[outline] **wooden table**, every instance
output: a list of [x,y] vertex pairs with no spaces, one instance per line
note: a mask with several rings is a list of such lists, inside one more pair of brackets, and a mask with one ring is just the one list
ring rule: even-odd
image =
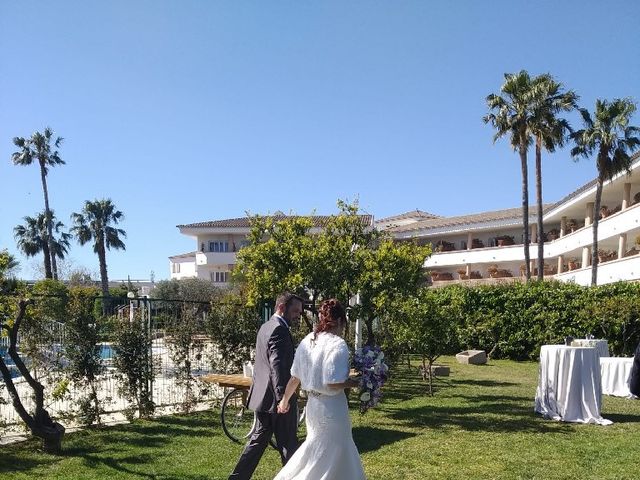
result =
[[252,383],[252,377],[246,377],[241,374],[209,374],[201,377],[200,376],[200,380],[209,383],[213,383],[223,387],[244,388],[249,389]]

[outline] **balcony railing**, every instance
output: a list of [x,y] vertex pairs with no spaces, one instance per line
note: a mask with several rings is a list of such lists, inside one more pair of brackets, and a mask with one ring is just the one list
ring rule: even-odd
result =
[[236,252],[196,252],[196,265],[231,265],[236,263]]

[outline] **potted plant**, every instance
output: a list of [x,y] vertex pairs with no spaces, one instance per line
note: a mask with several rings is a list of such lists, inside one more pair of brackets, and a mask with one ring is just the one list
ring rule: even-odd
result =
[[473,238],[471,248],[483,248],[484,246],[482,240],[475,238]]
[[548,241],[553,241],[559,238],[560,234],[560,231],[557,229],[553,229],[546,233],[547,242]]
[[469,276],[467,274],[466,268],[458,268],[457,271],[460,280],[465,280],[469,279]]
[[578,223],[576,219],[571,219],[567,221],[566,225],[567,229],[569,229],[570,232],[574,232],[578,227]]
[[580,263],[577,258],[573,257],[568,260],[568,262],[567,266],[569,271],[575,270],[579,268],[580,268]]
[[498,246],[503,246],[512,245],[516,244],[513,236],[505,235],[501,235],[496,237],[496,241]]
[[439,252],[452,251],[455,249],[455,245],[453,243],[445,241],[446,240],[441,240],[436,243],[435,251]]

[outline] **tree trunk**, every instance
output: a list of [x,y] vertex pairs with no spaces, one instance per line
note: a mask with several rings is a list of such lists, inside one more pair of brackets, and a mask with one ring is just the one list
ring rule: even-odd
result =
[[47,244],[46,242],[42,247],[44,258],[45,278],[49,279],[53,278],[51,263],[51,259],[48,242]]
[[370,346],[374,346],[375,344],[375,336],[373,330],[373,326],[372,326],[374,318],[366,318],[365,323],[367,331],[367,338],[366,345]]
[[44,163],[41,159],[40,163],[41,175],[41,179],[45,204],[45,218],[47,226],[47,242],[49,251],[49,255],[51,264],[52,276],[46,278],[52,278],[57,280],[57,265],[55,257],[55,251],[53,247],[52,221],[52,217],[49,205],[48,190],[46,180],[46,172]]
[[537,214],[537,233],[538,237],[537,242],[537,268],[538,266],[537,280],[543,280],[544,270],[544,240],[543,217],[542,181],[541,166],[541,158],[542,140],[539,134],[536,139],[536,156],[535,160],[536,190]]
[[528,176],[527,153],[528,146],[524,138],[524,133],[519,149],[519,151],[521,162],[522,184],[522,206],[524,242],[525,277],[527,282],[530,280],[531,276],[530,257],[529,248],[530,241],[529,224]]
[[591,285],[593,286],[597,285],[597,272],[599,259],[598,256],[598,232],[600,208],[604,179],[602,174],[599,174],[597,181],[596,196],[594,204],[592,231],[593,235],[592,246],[592,255],[591,262],[592,260],[591,271],[592,275],[591,280]]
[[8,352],[14,363],[24,379],[29,385],[33,391],[33,396],[35,404],[35,411],[33,416],[29,414],[22,403],[10,373],[2,357],[0,357],[0,369],[15,410],[28,427],[34,436],[41,438],[43,442],[43,449],[49,453],[59,453],[61,449],[61,443],[66,429],[60,424],[53,421],[44,406],[44,386],[33,378],[17,352],[17,335],[28,304],[27,300],[20,300],[18,307],[18,314],[12,327],[2,326],[8,331],[10,344]]
[[104,236],[101,235],[100,238],[96,239],[98,246],[97,252],[99,260],[99,264],[101,283],[101,289],[103,297],[108,297],[109,295],[108,277],[106,259],[106,253]]

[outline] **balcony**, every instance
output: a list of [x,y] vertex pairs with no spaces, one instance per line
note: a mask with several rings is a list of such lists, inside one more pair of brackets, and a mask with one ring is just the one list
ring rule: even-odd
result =
[[196,252],[196,266],[211,265],[234,265],[236,262],[236,252]]
[[[424,267],[429,269],[453,267],[466,264],[477,265],[492,263],[500,264],[514,262],[522,262],[524,258],[522,244],[508,246],[477,248],[469,250],[457,250],[435,253],[425,261]],[[599,223],[599,242],[607,248],[613,248],[617,243],[617,239],[620,234],[631,233],[628,243],[632,243],[640,228],[640,203],[603,219]],[[593,238],[591,226],[587,226],[553,241],[545,242],[544,253],[545,261],[569,254],[576,257],[583,247],[591,247]],[[533,243],[530,246],[530,259],[534,261],[537,257],[537,244]]]
[[[623,258],[598,264],[598,285],[619,281],[637,280],[640,276],[640,254],[635,256]],[[564,272],[555,276],[556,280],[567,281],[572,281],[581,285],[589,285],[591,282],[591,266],[570,271]]]

